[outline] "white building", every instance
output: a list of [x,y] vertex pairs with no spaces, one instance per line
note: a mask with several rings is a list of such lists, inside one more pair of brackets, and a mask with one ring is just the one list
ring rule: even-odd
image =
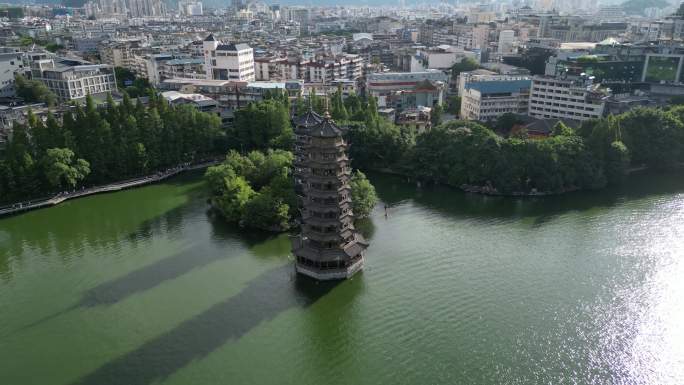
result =
[[515,32],[512,30],[502,30],[499,35],[498,48],[498,54],[506,54],[513,53],[514,51],[516,39],[515,38]]
[[203,42],[206,79],[228,80],[255,81],[255,68],[253,50],[248,44],[224,44],[214,38],[212,33]]
[[464,91],[462,95],[460,115],[461,119],[485,121],[493,120],[506,113],[525,114],[528,110],[528,106],[531,82],[531,80],[505,80],[481,81],[466,83]]
[[0,97],[11,97],[16,96],[15,79],[15,73],[24,73],[24,66],[23,53],[19,52],[5,52],[0,54]]
[[411,72],[418,72],[423,71],[426,69],[438,69],[445,70],[467,58],[469,58],[479,62],[478,55],[474,52],[461,49],[456,47],[446,45],[442,45],[431,49],[419,51],[412,59],[411,66]]
[[117,90],[114,70],[111,66],[102,64],[96,65],[80,61],[67,59],[45,59],[32,62],[31,66],[32,78],[40,81],[46,85],[62,101],[74,100],[84,98],[88,95],[104,94]]
[[598,84],[591,84],[591,79],[561,79],[543,76],[534,76],[530,96],[528,115],[542,119],[554,118],[575,120],[579,121],[602,117],[608,94],[599,88]]

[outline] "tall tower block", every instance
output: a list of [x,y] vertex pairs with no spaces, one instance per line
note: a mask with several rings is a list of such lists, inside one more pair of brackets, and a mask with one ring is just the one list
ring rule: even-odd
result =
[[312,111],[307,113],[294,119],[296,140],[295,149],[294,174],[297,191],[299,195],[302,220],[301,233],[292,240],[292,251],[296,258],[295,267],[298,273],[320,280],[335,280],[348,278],[363,268],[363,253],[369,244],[355,229],[350,186],[351,168],[346,154],[347,144],[342,135],[344,130],[335,124],[328,114],[321,116]]

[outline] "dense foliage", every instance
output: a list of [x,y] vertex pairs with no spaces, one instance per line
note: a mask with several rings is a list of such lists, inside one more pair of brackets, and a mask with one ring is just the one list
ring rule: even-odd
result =
[[115,75],[118,89],[126,92],[130,97],[135,98],[148,95],[152,90],[151,86],[148,79],[139,77],[132,71],[123,67],[115,67]]
[[15,81],[17,96],[22,97],[26,102],[44,103],[49,106],[55,105],[58,97],[41,82],[37,80],[30,80],[19,74],[15,75]]
[[352,206],[353,212],[356,218],[365,218],[369,216],[375,206],[378,202],[378,197],[374,187],[363,172],[357,170],[352,176],[350,183],[352,190]]
[[479,65],[477,61],[471,58],[464,58],[459,62],[454,64],[451,68],[451,75],[453,80],[457,79],[461,72],[472,71],[479,68]]
[[622,115],[584,122],[576,131],[558,123],[549,139],[528,139],[524,133],[506,138],[476,122],[450,121],[412,139],[392,125],[376,127],[352,126],[350,135],[355,166],[363,169],[374,168],[388,168],[424,181],[458,186],[469,185],[500,193],[560,192],[581,189],[596,189],[621,181],[630,167],[666,168],[680,165],[684,158],[684,106],[674,106],[667,111],[658,109],[636,109]]
[[[288,229],[293,218],[298,217],[297,200],[294,189],[294,181],[291,174],[293,156],[292,152],[281,150],[269,150],[265,152],[253,151],[244,156],[235,151],[230,151],[222,164],[207,169],[205,176],[211,195],[212,206],[219,211],[224,218],[230,222],[239,223],[243,226],[272,231],[280,231]],[[374,188],[363,173],[357,171],[352,177],[353,197],[354,210],[358,217],[368,216],[378,199]]]
[[264,101],[256,103],[250,103],[246,108],[235,111],[235,118],[233,128],[228,132],[232,147],[247,151],[251,150],[282,149],[290,149],[293,143],[294,136],[290,121],[290,107],[288,97],[277,89],[272,93],[267,94]]
[[85,106],[75,106],[59,121],[49,113],[45,122],[30,114],[27,124],[15,124],[12,137],[0,158],[0,202],[18,201],[66,188],[74,188],[81,182],[88,184],[101,184],[141,175],[201,159],[220,152],[217,143],[222,138],[218,116],[200,112],[190,106],[172,107],[152,93],[148,107],[139,102],[135,104],[127,97],[117,106],[110,97],[106,106],[98,109],[90,96],[86,100]]
[[293,158],[292,153],[282,150],[269,150],[268,152],[252,151],[244,157],[235,151],[230,151],[222,164],[208,168],[205,175],[212,197],[212,204],[228,221],[237,222],[248,227],[279,231],[289,228],[289,223],[292,216],[296,214],[297,204],[293,186],[294,182],[291,175],[291,169]]

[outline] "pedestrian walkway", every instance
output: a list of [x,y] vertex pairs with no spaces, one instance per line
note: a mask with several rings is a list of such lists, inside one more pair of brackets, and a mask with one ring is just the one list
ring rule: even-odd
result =
[[23,212],[56,205],[68,200],[96,194],[123,190],[144,185],[158,182],[176,175],[182,172],[192,170],[204,168],[220,163],[220,159],[196,164],[187,163],[167,170],[143,177],[114,183],[105,185],[59,193],[51,197],[29,201],[17,203],[5,206],[0,206],[0,217],[17,214]]

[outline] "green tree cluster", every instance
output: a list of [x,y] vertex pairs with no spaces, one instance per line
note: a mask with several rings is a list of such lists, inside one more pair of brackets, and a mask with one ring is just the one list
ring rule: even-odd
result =
[[148,95],[153,90],[148,79],[139,77],[132,71],[129,69],[121,67],[115,67],[115,75],[118,89],[126,92],[130,97],[135,98]]
[[15,82],[17,95],[25,100],[25,101],[30,102],[44,103],[49,106],[54,106],[57,101],[57,96],[52,91],[48,89],[46,85],[37,80],[30,80],[19,74],[15,75]]
[[451,75],[453,79],[458,78],[459,74],[462,72],[472,71],[479,68],[479,63],[475,60],[471,58],[465,58],[459,62],[454,64],[451,68]]
[[286,94],[277,89],[265,95],[264,101],[251,103],[245,108],[235,111],[234,124],[228,133],[231,140],[231,147],[240,149],[244,151],[275,149],[290,149],[294,140],[294,135],[290,120],[290,107],[289,100]]
[[289,228],[290,219],[296,214],[297,203],[291,171],[293,156],[291,152],[280,150],[269,150],[265,153],[260,151],[253,151],[244,156],[235,151],[230,151],[222,164],[208,168],[205,175],[212,197],[212,204],[228,221],[239,223],[243,226],[273,231],[281,231]]
[[352,205],[353,212],[356,218],[364,218],[368,217],[379,200],[374,187],[363,172],[356,170],[351,178],[350,183],[352,191]]
[[184,163],[202,159],[222,151],[216,147],[223,134],[220,129],[220,121],[217,116],[200,112],[189,106],[172,107],[163,99],[151,93],[149,106],[145,107],[140,101],[135,104],[126,95],[120,104],[116,105],[110,96],[106,107],[97,108],[92,98],[87,96],[85,106],[75,106],[63,116],[61,122],[49,113],[45,122],[30,114],[26,124],[15,124],[13,133],[0,159],[0,202],[12,202],[43,195],[66,188],[74,188],[81,182],[88,184],[101,184],[162,170]]
[[666,168],[681,165],[684,159],[684,106],[673,106],[669,110],[640,108],[621,115],[584,122],[576,131],[561,123],[554,127],[552,135],[545,139],[528,139],[524,132],[514,137],[505,138],[477,122],[450,121],[412,138],[391,124],[378,129],[361,124],[351,125],[349,133],[355,168],[376,169],[388,168],[424,181],[459,186],[463,185],[486,186],[503,193],[560,192],[581,189],[596,189],[620,182],[631,167]]

